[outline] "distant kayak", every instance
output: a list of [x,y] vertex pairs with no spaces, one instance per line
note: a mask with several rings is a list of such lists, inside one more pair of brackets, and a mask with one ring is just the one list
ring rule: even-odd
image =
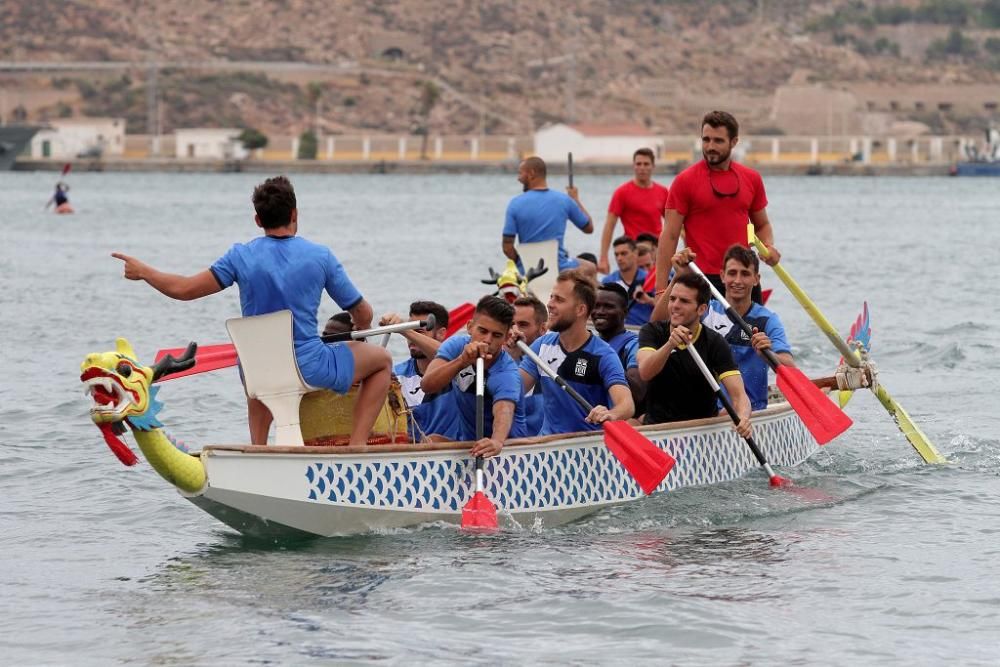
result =
[[62,203],[54,209],[57,214],[71,214],[75,212],[73,208],[67,203]]

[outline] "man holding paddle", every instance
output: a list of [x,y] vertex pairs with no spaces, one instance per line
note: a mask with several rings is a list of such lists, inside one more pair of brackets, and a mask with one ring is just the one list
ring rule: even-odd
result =
[[[732,152],[738,142],[739,125],[732,115],[723,111],[711,111],[703,117],[701,130],[703,158],[677,175],[671,185],[666,206],[666,222],[661,233],[657,250],[655,291],[658,298],[666,288],[673,258],[683,229],[686,244],[696,252],[700,266],[719,291],[723,290],[720,276],[724,252],[735,243],[748,247],[746,230],[748,221],[752,223],[758,236],[772,252],[765,261],[772,266],[780,260],[780,253],[773,246],[774,238],[766,207],[768,203],[762,179],[758,171],[732,161]],[[754,289],[753,300],[761,303],[760,286]],[[653,314],[653,319],[665,319],[664,314]]]
[[519,165],[518,180],[523,188],[523,193],[512,199],[507,207],[502,235],[502,252],[510,259],[519,262],[519,256],[515,248],[515,240],[519,243],[533,243],[554,240],[558,241],[558,255],[559,271],[577,267],[579,262],[568,254],[564,246],[567,219],[586,234],[592,233],[594,228],[590,215],[579,201],[577,188],[571,185],[567,188],[567,194],[551,190],[547,186],[547,166],[540,157],[529,157]]
[[[143,280],[165,295],[178,300],[192,300],[216,293],[235,283],[240,287],[241,310],[244,317],[265,314],[287,309],[292,312],[295,355],[302,377],[309,385],[346,393],[354,383],[361,383],[354,409],[350,446],[365,445],[386,397],[391,378],[391,357],[386,349],[359,342],[324,344],[317,333],[317,311],[323,291],[327,292],[340,307],[350,313],[356,329],[369,328],[373,315],[372,308],[355,287],[330,249],[297,236],[297,204],[293,187],[287,178],[279,176],[268,179],[254,189],[255,224],[265,233],[248,243],[237,243],[208,269],[190,276],[164,273],[130,256],[116,252],[111,255],[124,262],[124,277],[131,280]],[[249,399],[248,403],[251,443],[265,446],[272,417],[270,411],[257,399]]]

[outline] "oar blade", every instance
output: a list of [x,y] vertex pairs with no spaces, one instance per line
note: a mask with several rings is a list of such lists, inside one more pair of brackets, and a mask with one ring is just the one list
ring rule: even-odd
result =
[[878,399],[896,422],[900,430],[913,447],[926,463],[947,463],[946,459],[934,446],[926,435],[922,432],[909,415],[893,398],[883,386],[879,385],[875,393]]
[[496,508],[483,491],[477,491],[463,508],[461,526],[462,530],[486,532],[498,530]]
[[466,302],[449,311],[449,321],[446,332],[449,337],[465,326],[471,319],[475,311],[475,305],[471,303]]
[[646,494],[652,493],[659,485],[675,464],[675,459],[637,431],[625,421],[610,421],[604,423],[604,440],[607,447],[637,482]]
[[845,431],[853,424],[852,420],[837,406],[797,368],[782,365],[776,368],[778,387],[819,445],[825,444]]
[[156,380],[158,382],[216,370],[229,367],[236,366],[238,359],[235,349],[230,344],[229,349],[212,353],[202,354],[201,348],[197,351],[195,364],[191,368],[164,376]]

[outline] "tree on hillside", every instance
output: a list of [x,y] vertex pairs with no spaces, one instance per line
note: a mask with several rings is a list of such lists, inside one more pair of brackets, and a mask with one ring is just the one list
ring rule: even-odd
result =
[[316,160],[318,152],[318,142],[316,134],[311,130],[305,130],[299,137],[299,143],[297,155],[297,159],[304,160]]
[[418,106],[418,113],[419,123],[415,132],[422,136],[421,146],[420,159],[427,160],[427,149],[429,134],[429,121],[431,113],[441,96],[441,92],[438,86],[432,81],[428,80],[424,80],[419,84],[421,88]]
[[324,90],[322,84],[317,82],[309,82],[306,88],[306,96],[309,103],[310,109],[313,114],[313,132],[317,139],[320,134],[319,120],[320,116],[320,103]]
[[246,150],[251,151],[266,147],[269,141],[267,136],[255,128],[246,128],[237,136],[237,140],[241,142]]

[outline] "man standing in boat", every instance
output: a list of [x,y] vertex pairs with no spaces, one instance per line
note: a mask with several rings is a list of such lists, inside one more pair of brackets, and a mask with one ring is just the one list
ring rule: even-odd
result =
[[651,424],[712,417],[720,414],[715,393],[685,348],[692,344],[730,397],[740,420],[735,429],[743,438],[751,435],[750,406],[738,368],[728,345],[722,337],[702,324],[701,318],[708,309],[710,289],[702,279],[692,273],[683,273],[675,276],[664,295],[669,309],[669,321],[652,321],[643,326],[639,334],[638,366],[641,378],[648,383],[644,423]]
[[646,384],[639,375],[637,358],[638,346],[638,337],[636,333],[625,328],[627,307],[629,299],[625,289],[617,283],[606,283],[597,288],[595,305],[591,318],[594,328],[602,339],[614,350],[623,366],[631,391],[636,417],[643,414],[642,402],[646,391]]
[[[762,179],[758,172],[732,160],[732,152],[739,140],[739,127],[735,118],[726,111],[711,111],[703,117],[701,131],[703,159],[690,166],[675,177],[671,185],[666,206],[666,220],[657,249],[656,296],[662,295],[668,282],[672,259],[676,252],[682,229],[687,246],[696,253],[699,266],[720,291],[724,289],[720,279],[724,252],[734,243],[747,247],[747,222],[753,223],[756,234],[771,252],[765,261],[772,266],[780,262],[780,254],[774,246],[773,230],[766,211],[767,199]],[[666,305],[654,312],[653,319],[666,320]],[[761,303],[760,286],[754,289],[753,301]]]
[[610,272],[609,255],[615,228],[620,218],[624,229],[624,235],[637,240],[641,234],[647,233],[659,236],[662,230],[662,223],[668,195],[668,188],[652,180],[655,163],[655,155],[651,148],[640,148],[633,154],[633,178],[619,186],[613,194],[609,204],[607,217],[602,232],[598,270],[605,275]]
[[[721,335],[729,345],[738,367],[753,410],[765,409],[768,404],[768,391],[769,367],[762,355],[764,350],[771,349],[782,365],[796,366],[782,322],[775,312],[751,300],[751,292],[760,281],[758,256],[752,251],[740,245],[732,245],[724,255],[724,268],[721,278],[725,288],[724,295],[727,302],[754,330],[753,336],[748,338],[741,328],[729,318],[722,303],[714,299],[710,301],[708,310],[702,320],[702,325]],[[680,273],[689,272],[687,265],[695,259],[689,248],[675,255],[674,268]]]
[[[310,385],[346,394],[354,383],[361,383],[354,409],[350,445],[365,445],[385,400],[391,379],[391,358],[388,351],[378,346],[355,341],[331,344],[324,344],[318,335],[317,312],[323,291],[327,292],[340,307],[350,313],[356,329],[370,328],[373,315],[372,308],[353,285],[344,268],[329,248],[297,236],[298,218],[296,197],[292,185],[285,176],[269,178],[254,189],[252,199],[256,213],[255,222],[264,234],[248,243],[237,243],[208,269],[190,276],[164,273],[130,256],[116,252],[111,256],[124,261],[124,278],[145,281],[164,295],[180,300],[192,300],[216,293],[235,283],[239,285],[241,310],[244,317],[265,314],[287,309],[292,312],[295,355],[303,379]],[[256,399],[249,399],[248,406],[251,442],[256,445],[266,445],[272,417],[265,405]]]
[[451,383],[460,422],[459,440],[474,441],[476,434],[476,358],[483,358],[485,370],[484,387],[484,434],[489,434],[474,443],[471,453],[475,456],[489,457],[498,454],[509,437],[523,437],[527,435],[523,399],[523,392],[516,363],[504,349],[514,318],[514,307],[503,299],[490,295],[480,299],[466,333],[455,334],[441,345],[425,372],[421,385],[425,394],[443,391]]
[[[408,342],[410,358],[400,362],[394,366],[393,372],[400,384],[404,398],[411,412],[409,432],[413,442],[419,442],[427,435],[439,435],[449,440],[460,439],[460,423],[451,383],[447,384],[437,393],[426,393],[420,385],[429,365],[436,356],[442,343],[447,337],[449,314],[443,305],[430,301],[416,301],[409,306],[409,320],[414,321],[426,320],[430,314],[436,319],[434,329],[401,332]],[[403,318],[393,312],[381,317],[379,324],[383,326],[401,323]]]
[[601,429],[602,422],[628,419],[634,415],[634,405],[623,367],[617,355],[609,345],[589,331],[587,324],[596,303],[596,291],[593,283],[576,271],[570,270],[559,274],[548,303],[548,333],[538,338],[531,346],[533,351],[593,407],[589,414],[565,391],[529,358],[522,359],[520,369],[525,391],[530,391],[539,381],[544,389],[544,418],[540,435]]
[[540,157],[529,157],[519,165],[518,180],[523,185],[523,193],[512,199],[507,207],[502,235],[502,250],[505,256],[521,264],[515,246],[515,240],[519,243],[533,243],[554,240],[558,241],[558,262],[560,271],[578,266],[578,260],[569,256],[564,246],[564,239],[567,219],[587,235],[593,232],[593,224],[590,216],[579,200],[577,187],[567,186],[567,194],[551,190],[547,187],[547,166]]

